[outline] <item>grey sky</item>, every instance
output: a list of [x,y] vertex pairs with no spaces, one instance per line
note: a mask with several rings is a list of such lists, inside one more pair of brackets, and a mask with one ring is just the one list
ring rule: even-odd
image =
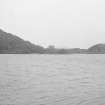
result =
[[0,0],[0,28],[5,30],[6,31],[17,35],[36,44],[38,44],[46,47],[49,45],[54,45],[57,47],[70,47],[68,48],[74,47],[87,48],[92,45],[98,43],[104,43],[105,41],[105,0]]

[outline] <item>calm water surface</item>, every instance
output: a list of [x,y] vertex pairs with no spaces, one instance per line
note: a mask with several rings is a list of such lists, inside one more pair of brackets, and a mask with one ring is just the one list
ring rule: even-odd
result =
[[0,105],[105,105],[105,55],[93,55],[89,54],[91,55],[0,55]]

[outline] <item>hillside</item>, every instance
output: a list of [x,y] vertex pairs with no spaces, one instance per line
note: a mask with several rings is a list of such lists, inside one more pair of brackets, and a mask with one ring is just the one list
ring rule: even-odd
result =
[[40,46],[36,45],[33,44],[27,41],[25,41],[22,39],[16,36],[9,33],[7,33],[2,30],[0,30],[0,53],[17,53],[21,54],[22,53],[43,53],[44,52],[44,48]]
[[105,44],[98,44],[94,45],[92,47],[88,48],[88,52],[91,53],[99,54],[97,53],[101,54],[105,54]]

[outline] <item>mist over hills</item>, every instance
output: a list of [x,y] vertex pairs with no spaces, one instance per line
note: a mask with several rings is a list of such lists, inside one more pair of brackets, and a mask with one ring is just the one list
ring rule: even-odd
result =
[[75,53],[84,54],[105,54],[105,44],[100,44],[94,45],[91,47],[87,49],[83,49],[77,48],[68,49],[62,48],[63,49],[58,48],[60,49],[53,47],[55,46],[50,46],[47,48],[45,48],[39,45],[36,45],[28,41],[26,41],[15,35],[5,32],[2,30],[0,30],[0,54],[29,54],[33,53],[42,54],[77,54]]

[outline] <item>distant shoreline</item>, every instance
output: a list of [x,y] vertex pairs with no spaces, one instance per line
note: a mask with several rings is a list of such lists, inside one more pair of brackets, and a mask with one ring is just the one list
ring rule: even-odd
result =
[[45,48],[42,46],[34,44],[28,41],[26,41],[23,39],[22,39],[19,37],[10,33],[5,32],[2,30],[0,30],[0,54],[40,54],[59,55],[57,54],[61,55],[76,54],[105,54],[105,45],[103,42],[102,44],[98,44],[94,45],[87,49],[73,48],[67,48],[69,49],[63,48],[55,48],[55,46],[51,45],[47,47],[49,48]]

